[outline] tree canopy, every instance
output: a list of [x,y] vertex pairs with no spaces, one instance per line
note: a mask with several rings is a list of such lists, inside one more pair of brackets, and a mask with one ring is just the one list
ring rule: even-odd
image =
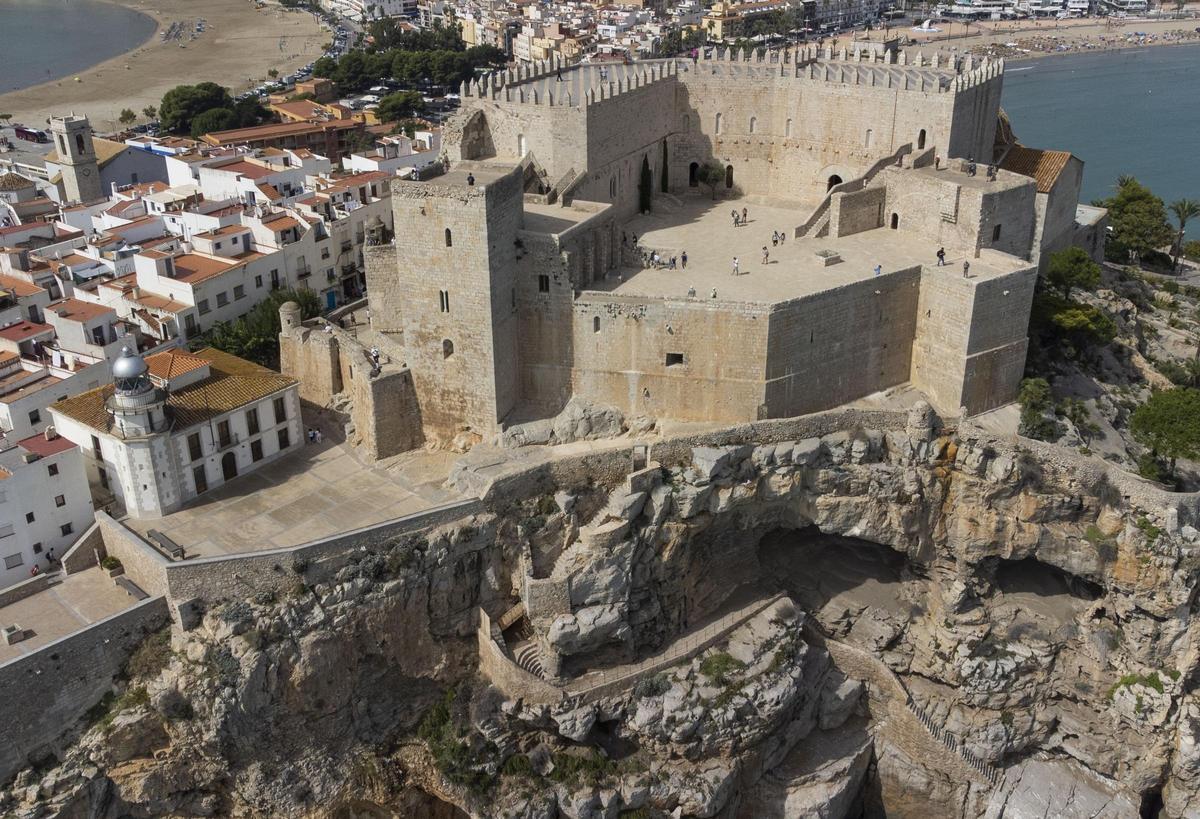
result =
[[1148,447],[1157,455],[1168,457],[1173,461],[1177,458],[1195,459],[1200,457],[1200,391],[1192,388],[1175,388],[1156,392],[1131,414],[1129,427],[1134,438]]
[[415,31],[403,31],[391,17],[371,22],[369,29],[375,41],[371,49],[356,49],[349,51],[338,60],[324,56],[315,62],[312,75],[332,79],[345,94],[360,91],[375,83],[389,78],[406,85],[429,83],[455,88],[462,82],[473,78],[478,69],[503,65],[507,58],[501,50],[492,45],[481,45],[467,49],[462,41],[460,27],[456,24]]
[[697,169],[696,178],[699,183],[709,187],[713,199],[715,199],[717,187],[725,180],[725,171],[719,164],[711,160],[704,163]]
[[1112,232],[1106,246],[1106,255],[1111,261],[1126,262],[1130,254],[1137,258],[1170,242],[1174,232],[1167,219],[1167,212],[1163,201],[1133,177],[1124,176],[1119,179],[1116,195],[1101,201],[1101,205],[1109,210],[1109,221]]
[[236,114],[230,108],[214,108],[203,112],[194,117],[191,123],[191,136],[197,138],[207,133],[231,129],[237,127],[238,123]]
[[384,96],[375,112],[380,121],[386,123],[395,122],[406,119],[423,110],[424,104],[419,93],[412,91],[402,91]]
[[278,336],[281,329],[279,307],[288,301],[295,301],[300,305],[302,321],[320,315],[322,305],[316,292],[310,289],[286,290],[273,290],[265,299],[243,316],[232,322],[220,322],[202,336],[199,343],[210,345],[231,354],[276,370],[280,367]]
[[171,89],[165,93],[159,107],[160,120],[163,127],[170,132],[180,134],[190,134],[192,130],[192,120],[202,113],[215,109],[222,108],[232,109],[234,103],[227,89],[213,82],[203,82],[195,85],[181,85]]
[[1070,298],[1072,288],[1078,288],[1088,290],[1095,288],[1100,282],[1100,268],[1081,247],[1071,246],[1051,255],[1046,272],[1047,284],[1060,291],[1065,298]]

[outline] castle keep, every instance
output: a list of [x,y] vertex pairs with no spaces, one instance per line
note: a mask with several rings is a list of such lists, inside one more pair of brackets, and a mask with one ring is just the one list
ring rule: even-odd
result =
[[[514,423],[556,414],[573,395],[636,416],[731,422],[813,413],[906,382],[925,393],[940,411],[979,413],[1014,400],[1025,362],[1029,312],[1039,264],[1051,250],[1089,239],[1096,254],[1098,225],[1075,220],[1081,162],[1016,145],[999,109],[1004,63],[886,53],[849,53],[811,48],[605,66],[546,63],[498,73],[462,87],[463,107],[444,135],[449,172],[428,182],[393,181],[394,241],[380,237],[366,255],[371,327],[410,393],[371,412],[394,417],[402,405],[407,423],[434,441],[466,433],[487,437]],[[298,327],[284,332],[284,361],[298,360],[311,332]],[[1022,167],[1009,171],[1005,157],[1020,151]],[[745,208],[749,219],[735,228],[731,214]],[[647,262],[651,253],[678,266]]]

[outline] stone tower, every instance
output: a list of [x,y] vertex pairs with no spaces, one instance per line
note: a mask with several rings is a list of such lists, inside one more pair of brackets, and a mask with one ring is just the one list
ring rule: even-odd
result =
[[90,202],[102,198],[103,194],[98,162],[89,121],[86,117],[72,115],[51,118],[51,130],[62,168],[63,182],[66,200],[70,202]]
[[[522,216],[522,170],[518,169],[484,184],[468,185],[462,173],[428,183],[394,182],[392,199],[397,246],[404,249],[403,260],[377,275],[372,272],[372,321],[402,328],[406,356],[420,400],[421,421],[427,437],[448,441],[463,431],[487,437],[499,430],[499,422],[512,410],[520,393],[515,302],[517,235]],[[389,301],[387,293],[402,294],[403,305]]]

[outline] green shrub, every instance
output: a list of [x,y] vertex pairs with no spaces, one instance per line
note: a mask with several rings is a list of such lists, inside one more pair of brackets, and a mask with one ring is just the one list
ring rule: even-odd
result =
[[122,564],[120,560],[110,555],[106,555],[100,562],[101,569],[102,568],[109,571],[122,568]]
[[729,684],[728,676],[745,668],[745,663],[736,659],[726,652],[717,652],[704,658],[700,666],[700,673],[717,684],[723,686]]
[[671,687],[671,683],[664,674],[656,674],[639,680],[635,686],[633,691],[635,698],[642,699],[661,695],[666,693]]

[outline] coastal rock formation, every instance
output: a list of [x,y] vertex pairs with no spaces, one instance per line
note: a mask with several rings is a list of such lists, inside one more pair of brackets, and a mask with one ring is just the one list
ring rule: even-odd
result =
[[[0,810],[17,816],[290,815],[382,815],[416,805],[429,816],[593,817],[635,809],[651,816],[847,816],[862,810],[896,816],[1126,815],[1149,805],[1174,818],[1200,811],[1199,711],[1190,690],[1197,663],[1190,615],[1197,586],[1197,532],[1191,507],[1049,447],[1018,447],[968,426],[944,431],[927,407],[917,407],[903,426],[860,427],[790,440],[698,443],[664,464],[649,463],[622,481],[585,476],[491,503],[490,511],[355,554],[331,581],[309,582],[299,564],[289,593],[226,602],[205,612],[194,629],[174,632],[158,663],[144,666],[59,764],[21,774],[0,799]],[[480,661],[477,610],[496,620],[507,660]]]

